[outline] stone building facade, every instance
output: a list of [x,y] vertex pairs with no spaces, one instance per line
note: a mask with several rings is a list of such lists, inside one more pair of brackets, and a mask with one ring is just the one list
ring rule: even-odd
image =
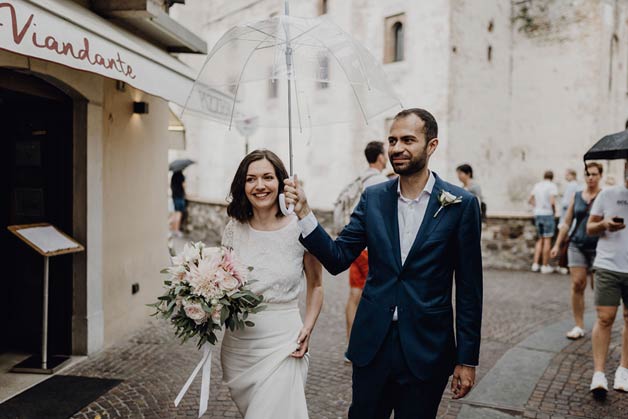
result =
[[[553,169],[559,186],[565,169],[582,167],[581,157],[588,147],[605,134],[622,130],[628,117],[628,0],[489,0],[480,2],[468,0],[449,0],[422,2],[411,0],[378,1],[374,0],[291,1],[291,14],[312,17],[323,12],[367,47],[382,64],[404,107],[424,107],[436,115],[440,128],[440,145],[431,163],[432,168],[449,181],[456,182],[455,167],[464,162],[474,166],[477,181],[482,185],[490,214],[528,213],[526,201],[531,188],[546,169]],[[393,110],[364,124],[357,118],[347,125],[325,127],[308,132],[299,138],[295,150],[296,171],[305,182],[312,204],[319,209],[330,209],[338,192],[364,169],[363,147],[369,140],[385,140]],[[186,122],[188,149],[175,155],[197,156],[199,163],[188,170],[188,192],[205,200],[224,202],[231,177],[244,153],[244,139],[234,130],[230,131],[210,122],[188,118]],[[228,28],[249,21],[260,20],[283,12],[283,0],[237,1],[218,0],[210,1],[188,1],[185,8],[173,8],[172,15],[213,45]],[[287,158],[286,131],[260,129],[249,138],[250,148],[266,147]],[[336,106],[339,112],[352,113],[344,100],[334,100],[332,92],[323,92],[317,99],[318,106]],[[391,59],[391,40],[400,35],[402,44],[401,60]],[[273,112],[272,103],[262,97],[258,112]],[[607,173],[620,176],[620,163],[606,163]],[[180,57],[193,66],[200,66],[202,59],[198,57]]]

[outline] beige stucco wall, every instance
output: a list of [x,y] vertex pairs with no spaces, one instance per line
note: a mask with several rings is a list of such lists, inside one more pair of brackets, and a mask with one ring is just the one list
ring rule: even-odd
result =
[[[105,343],[110,344],[145,323],[149,310],[145,305],[153,300],[161,289],[160,269],[169,263],[166,243],[167,227],[167,209],[164,184],[167,180],[167,130],[169,110],[166,102],[127,86],[125,93],[117,91],[113,80],[105,80],[103,107],[103,258],[103,296]],[[149,113],[144,115],[132,114],[132,101],[144,101],[149,103]],[[133,283],[139,283],[140,292],[132,296],[131,289]]]
[[[115,81],[90,73],[73,70],[57,64],[0,51],[0,66],[30,71],[44,76],[59,86],[64,85],[87,100],[86,176],[87,186],[87,235],[85,239],[87,259],[87,277],[84,284],[75,285],[75,297],[85,300],[74,304],[73,319],[74,354],[92,353],[114,343],[120,338],[144,324],[150,311],[145,305],[153,301],[161,290],[161,279],[159,270],[169,262],[166,244],[167,226],[167,129],[169,112],[167,102],[127,86],[124,92],[116,90]],[[145,115],[132,114],[132,101],[145,101],[149,103],[149,113]],[[140,285],[140,292],[132,296],[131,287],[134,282]]]

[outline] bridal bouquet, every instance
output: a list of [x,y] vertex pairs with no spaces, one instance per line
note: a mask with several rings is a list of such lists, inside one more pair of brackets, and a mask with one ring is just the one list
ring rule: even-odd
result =
[[223,326],[232,330],[255,326],[253,322],[247,320],[248,315],[263,310],[263,296],[254,293],[247,286],[254,281],[247,281],[247,274],[254,268],[241,266],[230,249],[216,247],[207,247],[201,242],[186,244],[182,253],[171,258],[173,265],[160,272],[169,275],[164,284],[167,289],[165,294],[159,297],[157,302],[149,305],[157,310],[153,315],[163,317],[170,320],[176,330],[176,336],[184,342],[197,335],[199,350],[206,342],[215,345],[217,341],[216,331],[221,331]]

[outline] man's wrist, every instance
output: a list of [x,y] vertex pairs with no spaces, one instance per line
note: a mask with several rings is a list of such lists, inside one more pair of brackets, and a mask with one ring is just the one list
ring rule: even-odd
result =
[[308,216],[311,212],[311,210],[308,204],[306,203],[305,203],[297,214],[297,217],[302,220],[303,219]]

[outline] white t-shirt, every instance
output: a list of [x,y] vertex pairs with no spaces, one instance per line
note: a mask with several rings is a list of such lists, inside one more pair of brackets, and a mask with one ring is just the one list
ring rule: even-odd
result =
[[[610,270],[623,273],[628,273],[628,227],[619,231],[613,232],[606,231],[602,234],[599,239],[596,250],[596,257],[594,263],[594,267]],[[615,217],[624,217],[624,223],[628,223],[628,189],[623,185],[618,185],[601,191],[593,204],[590,212],[591,216],[600,216],[604,218]]]
[[582,185],[579,184],[576,180],[572,180],[566,184],[563,195],[561,200],[561,204],[563,211],[566,211],[575,193],[583,189]]
[[556,185],[552,182],[548,180],[544,180],[534,185],[532,193],[535,199],[534,216],[549,215],[554,215],[554,211],[551,204],[551,196],[557,197],[558,191]]
[[377,169],[369,167],[362,175],[361,178],[364,179],[363,184],[363,189],[366,189],[367,187],[375,185],[384,182],[388,181],[389,179],[379,171]]

